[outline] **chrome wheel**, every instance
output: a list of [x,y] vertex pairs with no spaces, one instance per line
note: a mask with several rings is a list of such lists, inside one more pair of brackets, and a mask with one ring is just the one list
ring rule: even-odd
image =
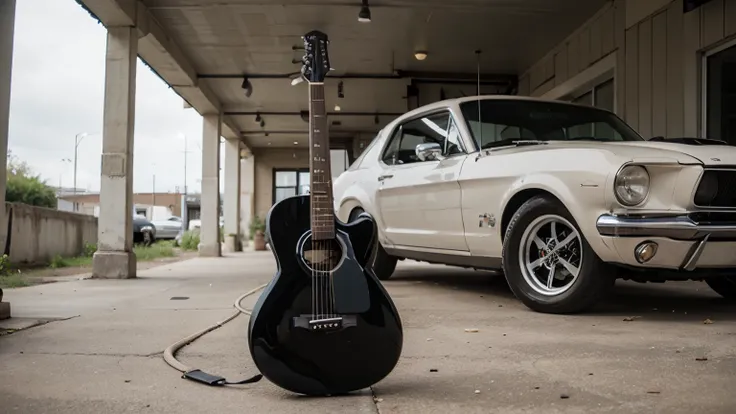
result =
[[566,219],[557,215],[549,214],[538,217],[529,224],[522,235],[519,252],[519,265],[524,278],[528,285],[538,293],[547,296],[554,296],[563,293],[572,287],[579,275],[582,262],[582,245],[580,235],[575,227]]

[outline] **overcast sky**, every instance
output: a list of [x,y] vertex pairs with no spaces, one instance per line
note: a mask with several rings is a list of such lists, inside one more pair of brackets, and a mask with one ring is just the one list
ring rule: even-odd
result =
[[[21,0],[17,2],[14,48],[13,74],[11,92],[9,150],[27,163],[51,185],[58,185],[60,176],[64,187],[72,187],[73,169],[72,163],[61,161],[66,158],[73,160],[75,135],[84,132],[91,134],[80,143],[78,151],[77,187],[99,192],[105,64],[106,30],[73,0]],[[183,100],[138,60],[134,160],[134,192],[151,192],[155,173],[156,192],[174,191],[178,185],[183,192],[184,178],[184,135],[188,142],[187,183],[190,192],[200,191],[202,118],[195,110],[183,108]]]

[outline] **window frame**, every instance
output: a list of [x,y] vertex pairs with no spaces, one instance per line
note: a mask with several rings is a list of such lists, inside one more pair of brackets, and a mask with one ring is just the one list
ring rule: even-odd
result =
[[[279,188],[294,188],[296,191],[295,197],[299,195],[299,189],[302,184],[300,181],[300,177],[301,173],[310,173],[309,168],[272,168],[272,186],[271,190],[272,194],[272,205],[276,204],[276,190]],[[296,174],[296,186],[277,186],[276,176],[278,172],[292,172]]]
[[[389,148],[396,137],[397,132],[401,132],[404,125],[422,118],[430,117],[438,114],[449,113],[449,120],[447,129],[448,133],[453,122],[458,132],[459,139],[463,152],[450,155],[444,158],[452,158],[458,156],[471,154],[468,150],[464,135],[457,118],[456,112],[451,106],[444,106],[442,107],[434,108],[420,113],[397,120],[391,129],[387,131],[387,135],[378,159],[380,165],[385,168],[391,167],[406,166],[430,162],[438,162],[441,160],[435,160],[421,161],[416,163],[404,164],[385,164],[384,159]],[[443,152],[446,150],[443,147]]]

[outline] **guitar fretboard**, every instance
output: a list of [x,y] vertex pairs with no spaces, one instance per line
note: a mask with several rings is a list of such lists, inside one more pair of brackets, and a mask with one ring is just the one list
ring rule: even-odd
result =
[[310,116],[309,120],[310,134],[310,176],[311,224],[313,240],[327,240],[335,238],[332,185],[329,140],[324,97],[324,83],[310,83]]

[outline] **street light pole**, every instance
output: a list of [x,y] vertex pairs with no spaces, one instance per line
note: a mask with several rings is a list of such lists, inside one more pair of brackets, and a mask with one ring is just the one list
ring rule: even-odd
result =
[[[81,142],[88,134],[85,132],[81,133],[78,133],[75,137],[74,160],[73,183],[73,194],[76,195],[77,189],[77,165],[78,151],[78,147]],[[74,211],[76,211],[76,202],[74,206]]]

